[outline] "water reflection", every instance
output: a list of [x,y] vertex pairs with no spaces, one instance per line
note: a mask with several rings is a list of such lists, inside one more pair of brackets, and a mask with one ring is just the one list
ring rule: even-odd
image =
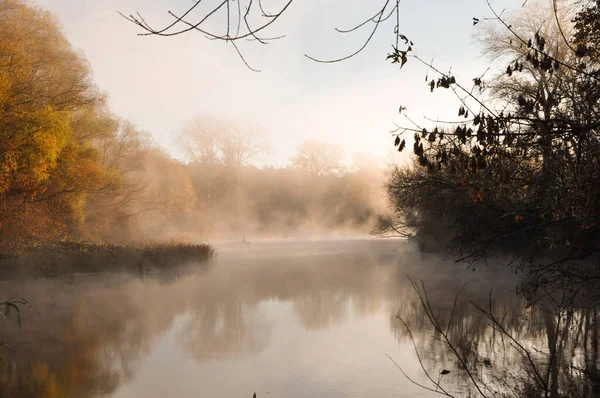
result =
[[48,397],[88,396],[94,394],[106,395],[114,391],[123,382],[131,378],[134,372],[136,358],[148,349],[145,327],[139,320],[139,312],[127,294],[116,289],[109,291],[104,287],[85,286],[92,289],[91,294],[86,294],[71,286],[44,281],[40,281],[18,289],[20,293],[33,298],[40,315],[30,312],[26,314],[24,328],[21,332],[13,323],[4,323],[2,333],[4,340],[14,347],[2,349],[3,366],[0,373],[3,396]]
[[[427,280],[430,298],[442,322],[448,322],[448,307],[464,280],[470,280],[464,300],[458,302],[450,334],[462,354],[483,374],[491,362],[499,371],[520,360],[500,345],[504,344],[466,299],[486,301],[490,286],[495,286],[493,308],[519,338],[542,352],[548,344],[548,321],[538,309],[528,310],[512,289],[515,281],[496,269],[475,273],[454,269],[447,261],[418,254],[398,241],[356,241],[350,242],[274,243],[222,247],[216,264],[208,272],[182,271],[175,277],[114,275],[55,280],[43,280],[5,284],[1,287],[5,297],[27,297],[40,313],[28,312],[22,332],[12,323],[2,323],[2,338],[15,348],[2,348],[0,354],[6,363],[0,369],[0,395],[10,397],[145,397],[250,396],[256,390],[259,397],[430,396],[403,378],[383,354],[388,353],[401,361],[415,380],[425,381],[405,330],[395,316],[408,320],[426,368],[457,367],[455,359],[443,345],[433,343],[430,322],[403,274]],[[568,346],[574,357],[597,356],[597,315],[572,315],[572,326],[581,328],[578,339],[587,339],[588,352],[580,353],[575,345]],[[459,388],[466,383],[458,369],[450,380]],[[587,369],[589,360],[578,365]]]
[[400,343],[414,342],[415,349],[421,356],[424,371],[429,372],[434,380],[434,389],[442,369],[452,369],[454,373],[441,385],[460,396],[560,397],[600,397],[598,341],[597,311],[592,308],[573,308],[571,299],[561,291],[546,295],[530,307],[510,290],[491,293],[489,284],[476,283],[468,286],[455,304],[451,288],[434,283],[418,289],[428,294],[419,299],[418,295],[405,292],[402,302],[392,314],[389,322]]

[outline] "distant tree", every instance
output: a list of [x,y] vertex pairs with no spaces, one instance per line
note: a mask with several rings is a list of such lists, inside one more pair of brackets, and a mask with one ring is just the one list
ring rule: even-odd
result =
[[291,162],[292,166],[297,167],[317,176],[328,175],[341,170],[343,153],[341,147],[323,142],[319,141],[305,141],[297,148],[297,154],[291,158]]
[[244,128],[238,126],[225,132],[220,136],[219,143],[220,150],[222,154],[222,161],[227,166],[233,167],[238,169],[246,165],[252,160],[256,160],[270,149],[265,137],[261,131],[254,127],[250,126]]
[[218,163],[221,157],[219,145],[220,138],[224,130],[229,128],[224,121],[219,119],[202,115],[197,115],[184,124],[176,138],[178,146],[183,152],[189,162],[206,165],[211,164]]
[[219,163],[238,168],[243,166],[262,155],[268,150],[268,143],[263,133],[254,126],[244,125],[223,119],[206,115],[197,115],[185,123],[177,138],[177,142],[190,162],[201,164]]
[[233,192],[239,187],[240,170],[251,161],[257,159],[268,150],[268,142],[263,133],[254,126],[240,124],[221,118],[204,115],[197,115],[183,125],[177,137],[177,143],[184,153],[188,161],[188,167],[197,196],[207,207],[211,207],[217,199]]

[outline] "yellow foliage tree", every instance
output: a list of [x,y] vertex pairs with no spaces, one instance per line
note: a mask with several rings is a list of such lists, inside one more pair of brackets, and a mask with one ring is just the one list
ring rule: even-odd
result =
[[73,112],[103,101],[92,83],[87,62],[73,50],[50,14],[19,0],[5,0],[0,3],[0,111],[0,243],[16,243],[30,239],[65,237],[83,217],[83,204],[86,194],[96,189],[100,183],[102,171],[95,163],[96,152],[74,135],[71,126]]

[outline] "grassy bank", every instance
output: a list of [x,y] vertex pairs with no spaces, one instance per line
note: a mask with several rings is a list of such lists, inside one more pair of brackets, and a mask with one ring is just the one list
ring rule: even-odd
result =
[[173,242],[133,245],[93,244],[84,243],[61,242],[48,244],[26,246],[26,247],[0,249],[0,280],[12,279],[19,277],[53,277],[67,274],[124,271],[136,272],[157,269],[164,269],[192,263],[200,263],[206,265],[214,254],[214,249],[210,245]]

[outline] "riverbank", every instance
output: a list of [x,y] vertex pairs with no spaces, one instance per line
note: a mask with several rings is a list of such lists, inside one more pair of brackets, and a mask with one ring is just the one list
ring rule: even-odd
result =
[[124,245],[104,244],[95,244],[72,242],[58,242],[15,248],[0,249],[0,280],[12,279],[24,276],[31,277],[54,277],[67,274],[126,271],[136,272],[156,269],[164,269],[192,263],[206,264],[214,255],[215,251],[211,246],[203,244],[194,244],[182,242],[172,242]]

